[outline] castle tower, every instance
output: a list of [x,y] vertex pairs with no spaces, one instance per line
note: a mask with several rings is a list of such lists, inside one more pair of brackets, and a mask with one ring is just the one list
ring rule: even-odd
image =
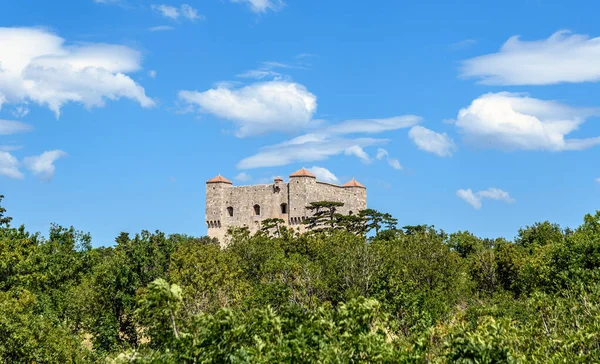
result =
[[346,202],[346,213],[350,215],[357,213],[362,210],[366,209],[367,207],[366,203],[367,199],[366,192],[366,187],[357,181],[353,178],[351,180],[341,186],[349,192],[346,198],[350,200]]
[[292,226],[299,226],[301,231],[303,231],[302,221],[308,217],[309,212],[306,208],[310,201],[314,191],[316,190],[316,176],[304,168],[299,169],[301,170],[296,171],[289,175],[289,200],[290,210],[288,223]]
[[220,175],[206,181],[206,209],[205,216],[208,229],[208,236],[215,237],[221,240],[224,236],[224,230],[226,230],[224,223],[226,222],[225,217],[226,208],[225,203],[225,197],[227,190],[232,188],[232,182]]

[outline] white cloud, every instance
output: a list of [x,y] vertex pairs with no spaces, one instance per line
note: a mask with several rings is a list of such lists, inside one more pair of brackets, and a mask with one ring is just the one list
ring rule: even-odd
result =
[[510,196],[508,192],[495,188],[489,188],[486,190],[479,191],[475,193],[470,189],[461,189],[457,190],[456,195],[463,200],[468,203],[476,209],[480,209],[482,205],[482,200],[485,198],[493,200],[502,201],[508,203],[512,203],[516,201]]
[[55,172],[55,167],[54,163],[59,159],[68,155],[66,152],[59,150],[53,150],[51,151],[47,151],[38,156],[33,156],[24,158],[23,163],[27,169],[28,169],[36,176],[42,178],[40,179],[48,180],[52,178]]
[[464,49],[472,46],[476,44],[478,42],[474,39],[465,39],[452,44],[451,44],[450,48],[453,50],[455,50]]
[[600,184],[600,177],[599,177],[595,179],[595,182]]
[[18,160],[13,156],[9,153],[4,151],[0,151],[0,176],[4,176],[15,179],[22,179],[23,175],[18,168],[19,164]]
[[265,167],[282,166],[298,162],[322,161],[332,156],[342,154],[349,148],[354,146],[365,147],[384,143],[388,140],[367,138],[349,139],[342,138],[338,139],[306,140],[300,143],[297,137],[296,140],[292,140],[260,149],[255,155],[245,158],[237,164],[237,168],[246,169]]
[[347,155],[351,155],[355,156],[365,163],[369,163],[372,161],[371,160],[368,154],[358,145],[354,145],[346,149],[344,153]]
[[[365,161],[371,161],[364,148],[387,143],[388,139],[365,138],[365,137],[348,138],[343,136],[356,133],[363,134],[372,134],[404,128],[420,121],[418,116],[407,115],[381,119],[350,120],[331,125],[324,126],[314,130],[310,133],[304,134],[275,145],[264,147],[257,153],[240,161],[236,166],[241,169],[247,169],[265,167],[282,166],[296,162],[317,161],[322,161],[332,156],[341,154],[354,155]],[[394,168],[403,169],[398,160],[388,159],[388,163]]]
[[289,63],[269,61],[263,62],[259,67],[237,75],[237,77],[244,78],[250,78],[260,80],[268,78],[272,80],[280,81],[282,80],[291,81],[291,77],[275,70],[280,69],[300,69],[305,70],[310,68],[310,64],[302,58],[297,57],[296,61]]
[[399,160],[391,158],[388,158],[388,164],[393,168],[397,170],[403,170],[403,166],[400,164]]
[[189,20],[193,21],[197,19],[204,19],[204,17],[203,16],[199,16],[197,10],[186,4],[182,4],[180,8],[181,14],[183,17],[188,19]]
[[247,173],[245,172],[241,172],[236,176],[233,178],[237,180],[244,182],[249,181],[253,178]]
[[[158,12],[163,16],[170,19],[176,20],[181,17],[185,18],[191,21],[194,21],[198,19],[204,19],[204,17],[198,14],[197,10],[193,8],[187,4],[183,4],[178,8],[168,5],[162,4],[160,5],[151,5],[152,9]],[[168,30],[166,29],[158,29],[161,30]]]
[[161,25],[159,26],[155,26],[148,28],[148,31],[154,32],[161,31],[167,31],[174,30],[175,28],[171,26]]
[[590,38],[586,35],[573,34],[565,29],[553,34],[547,39],[532,41],[521,41],[517,35],[508,39],[499,52],[485,55],[464,61],[462,65],[462,76],[481,78],[481,83],[493,85],[542,85],[562,83],[596,82],[600,80],[600,38]]
[[390,166],[395,169],[399,170],[403,170],[403,167],[398,160],[390,157],[388,151],[382,148],[378,148],[376,156],[376,159],[381,160],[385,158]]
[[154,70],[150,70],[148,73],[149,77],[154,78],[156,77],[157,72]]
[[22,118],[29,114],[29,108],[25,105],[21,105],[16,107],[15,107],[13,111],[12,112],[13,116],[17,117],[18,118]]
[[316,166],[312,166],[314,167],[308,168],[308,172],[309,171],[316,175],[317,180],[318,180],[329,183],[337,183],[340,181],[339,180],[332,172],[325,168]]
[[566,135],[574,131],[590,116],[599,113],[595,110],[575,108],[552,101],[548,101],[531,98],[525,95],[505,92],[485,94],[474,100],[469,107],[461,109],[455,122],[457,128],[464,136],[467,142],[485,147],[497,147],[503,149],[513,150],[517,149],[528,150],[560,151],[585,149],[600,143],[600,137],[581,139],[565,139]]
[[389,156],[389,155],[388,151],[382,148],[378,148],[376,156],[376,159],[380,160],[384,158]]
[[22,146],[16,145],[0,145],[0,151],[4,151],[8,152],[18,150],[22,148]]
[[281,0],[231,0],[232,2],[237,3],[247,3],[252,11],[256,13],[263,13],[268,10],[277,11],[281,10],[285,3]]
[[162,14],[162,16],[173,19],[177,19],[180,15],[179,9],[175,7],[163,4],[161,5],[152,5],[151,8]]
[[17,133],[26,132],[33,130],[33,128],[31,125],[21,122],[17,121],[5,120],[0,119],[0,135],[8,135]]
[[482,208],[481,207],[481,198],[473,193],[471,189],[463,190],[465,189],[458,189],[456,193],[457,196],[474,207],[476,209]]
[[236,89],[226,85],[222,85],[214,89],[202,92],[192,91],[179,91],[179,98],[191,105],[197,106],[200,110],[234,122],[238,128],[235,134],[239,137],[261,134],[272,131],[289,131],[309,127],[316,123],[311,119],[317,107],[316,96],[309,92],[303,85],[290,82],[272,81],[268,82],[258,83]]
[[387,118],[373,119],[367,119],[349,120],[336,124],[330,126],[325,129],[324,132],[334,134],[344,134],[363,133],[372,134],[395,130],[412,126],[417,124],[422,121],[421,117],[414,115],[405,115],[403,116],[399,116]]
[[409,132],[409,136],[419,149],[435,154],[441,157],[451,156],[456,147],[452,139],[445,133],[440,134],[424,127],[419,125],[418,125],[411,128]]
[[237,75],[237,77],[246,78],[250,78],[260,80],[267,78],[271,78],[274,80],[283,80],[281,79],[290,80],[282,74],[278,72],[274,71],[270,69],[261,69],[257,69],[249,70],[243,73]]
[[140,53],[128,47],[108,44],[65,45],[63,39],[45,30],[36,28],[0,28],[0,103],[19,104],[29,101],[48,107],[58,116],[63,105],[69,102],[78,102],[89,108],[104,106],[106,99],[115,100],[121,98],[128,98],[136,101],[145,107],[153,106],[154,102],[146,96],[144,89],[125,74],[140,70]]

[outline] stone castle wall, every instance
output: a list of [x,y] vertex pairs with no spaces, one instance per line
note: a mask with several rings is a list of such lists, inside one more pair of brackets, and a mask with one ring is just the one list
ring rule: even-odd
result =
[[218,238],[223,245],[228,226],[247,227],[253,233],[260,229],[261,221],[270,218],[280,218],[289,226],[304,232],[302,221],[313,214],[306,208],[311,202],[322,201],[330,201],[343,202],[345,205],[337,210],[343,214],[355,213],[366,208],[366,189],[361,187],[344,187],[317,181],[315,177],[290,177],[288,184],[278,179],[273,184],[242,186],[234,186],[230,183],[206,183],[206,220],[209,236]]

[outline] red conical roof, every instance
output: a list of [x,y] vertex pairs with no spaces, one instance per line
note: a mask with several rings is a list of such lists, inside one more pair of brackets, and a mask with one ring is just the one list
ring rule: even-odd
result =
[[232,182],[225,178],[220,175],[217,176],[208,180],[206,183],[225,183],[232,184]]
[[309,177],[316,178],[316,176],[315,175],[304,168],[301,168],[301,169],[289,175],[291,176],[288,177]]
[[355,187],[366,188],[366,187],[357,181],[353,178],[352,180],[342,185],[342,187]]

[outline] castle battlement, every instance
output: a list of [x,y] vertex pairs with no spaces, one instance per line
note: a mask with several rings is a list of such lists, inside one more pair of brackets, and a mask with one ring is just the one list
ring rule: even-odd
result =
[[225,235],[229,227],[248,227],[251,232],[257,232],[261,226],[261,221],[270,218],[278,218],[284,220],[286,225],[304,231],[303,221],[312,213],[306,208],[311,202],[322,201],[344,202],[344,206],[337,210],[343,214],[355,214],[366,208],[366,187],[354,179],[342,185],[337,185],[316,180],[316,176],[303,168],[291,174],[287,183],[281,178],[275,178],[272,184],[266,184],[235,186],[231,181],[220,175],[211,179],[206,182],[206,223],[208,227],[208,236],[218,238],[223,245]]

